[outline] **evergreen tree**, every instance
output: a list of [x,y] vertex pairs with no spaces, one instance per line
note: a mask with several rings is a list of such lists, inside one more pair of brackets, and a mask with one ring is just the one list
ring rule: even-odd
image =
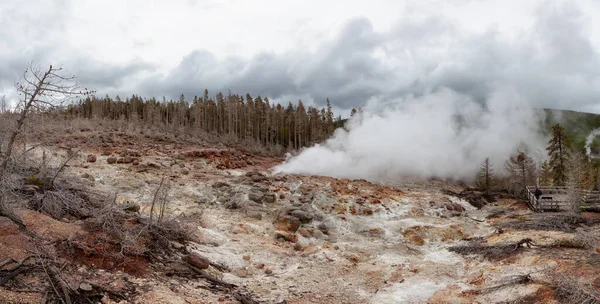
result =
[[541,166],[540,179],[540,185],[544,186],[548,186],[552,185],[552,172],[549,163],[546,161],[544,161]]
[[568,138],[566,137],[566,133],[564,129],[561,125],[557,123],[552,128],[552,137],[550,140],[546,149],[548,153],[550,160],[549,164],[552,172],[553,181],[554,185],[559,186],[564,186],[566,179],[566,167],[568,156],[569,151],[568,144]]

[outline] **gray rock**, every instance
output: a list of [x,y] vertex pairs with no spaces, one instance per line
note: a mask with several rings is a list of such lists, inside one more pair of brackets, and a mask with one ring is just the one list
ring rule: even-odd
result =
[[231,200],[227,202],[224,205],[226,209],[239,209],[240,207],[240,205],[235,200]]
[[258,211],[252,210],[246,210],[246,215],[251,218],[257,219],[258,220],[262,220],[262,213]]
[[246,185],[254,185],[254,183],[251,178],[244,178],[241,182],[241,184]]
[[309,222],[313,219],[313,215],[303,210],[295,210],[291,212],[291,214],[292,216],[297,218],[302,222]]
[[319,221],[323,221],[324,219],[324,215],[322,214],[317,213],[315,214],[314,215],[313,221],[314,220]]
[[259,175],[254,175],[250,177],[253,182],[259,182],[267,180],[267,177]]
[[250,171],[245,174],[245,176],[249,177],[256,176],[260,176],[264,177],[266,176],[262,173],[257,171]]
[[315,230],[313,234],[314,237],[318,239],[326,239],[327,237],[323,232],[319,230]]
[[251,192],[248,194],[248,198],[253,201],[257,202],[261,202],[264,197],[264,193],[258,192]]
[[275,203],[276,199],[276,195],[272,193],[268,194],[266,194],[263,199],[265,203],[270,203],[268,204]]
[[261,184],[254,184],[253,186],[253,190],[259,192],[269,192],[269,187]]
[[325,223],[320,223],[317,227],[319,230],[325,234],[329,234],[329,229]]
[[212,186],[213,188],[217,188],[230,187],[230,185],[224,182],[222,182],[218,181],[220,182],[215,182]]
[[247,200],[243,202],[242,205],[246,210],[251,210],[262,209],[263,207],[262,205],[253,201],[252,201]]

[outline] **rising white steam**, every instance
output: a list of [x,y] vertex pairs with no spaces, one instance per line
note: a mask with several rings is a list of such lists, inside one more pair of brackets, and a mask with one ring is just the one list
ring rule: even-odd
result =
[[594,130],[590,132],[591,133],[587,136],[585,144],[586,156],[587,154],[588,158],[591,158],[591,145],[593,141],[596,136],[600,135],[600,128],[598,128]]
[[[429,178],[470,179],[475,176],[481,162],[485,157],[489,157],[498,173],[502,172],[505,159],[521,147],[533,152],[544,147],[544,140],[538,136],[539,114],[512,90],[497,90],[488,97],[484,105],[450,90],[441,90],[421,97],[408,97],[388,103],[372,102],[361,117],[354,117],[347,123],[346,130],[338,129],[332,137],[323,144],[308,148],[275,168],[275,172],[295,173],[348,178],[362,178],[372,180],[387,180],[405,176]],[[380,114],[374,114],[377,106]]]

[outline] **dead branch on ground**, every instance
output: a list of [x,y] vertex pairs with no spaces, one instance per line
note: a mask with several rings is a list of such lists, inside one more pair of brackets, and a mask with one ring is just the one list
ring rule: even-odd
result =
[[515,243],[510,243],[498,245],[487,245],[477,244],[453,246],[448,248],[449,251],[455,252],[459,254],[466,255],[476,254],[481,255],[486,258],[493,259],[497,259],[509,256],[510,255],[519,253],[522,249],[526,247],[530,248],[533,244],[533,241],[529,238],[525,238]]

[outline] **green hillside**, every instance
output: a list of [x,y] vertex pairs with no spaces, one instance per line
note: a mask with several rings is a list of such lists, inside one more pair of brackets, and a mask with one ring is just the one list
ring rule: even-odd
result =
[[[567,110],[542,109],[545,115],[545,119],[543,123],[543,128],[545,135],[549,135],[553,124],[561,123],[567,132],[570,142],[571,148],[578,150],[583,150],[584,148],[586,138],[591,131],[600,127],[600,114],[586,113]],[[600,138],[597,138],[592,145],[592,149],[596,149],[600,150]]]

